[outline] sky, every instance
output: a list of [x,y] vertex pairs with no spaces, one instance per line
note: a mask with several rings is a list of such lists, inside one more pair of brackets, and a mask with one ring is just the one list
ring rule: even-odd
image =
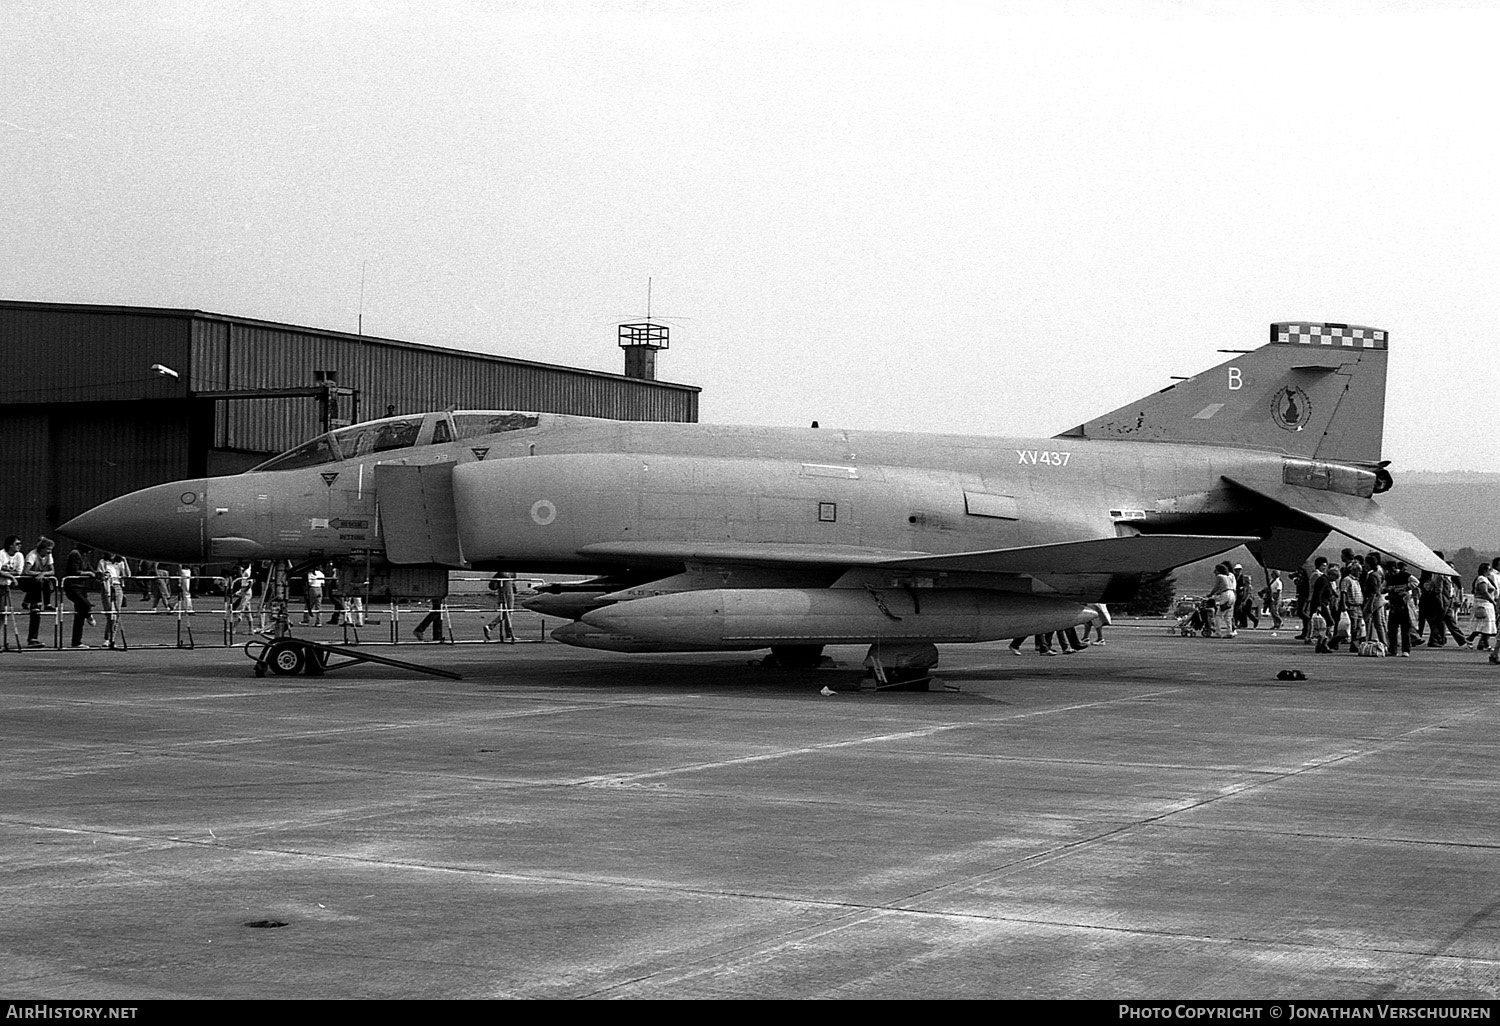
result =
[[1272,320],[1337,321],[1386,328],[1392,337],[1384,454],[1396,470],[1500,471],[1495,399],[1500,393],[1500,138],[1495,111],[1500,4],[1468,2],[981,2],[970,0],[524,2],[435,0],[122,0],[0,0],[0,299],[190,308],[365,334],[618,372],[617,323],[653,314],[672,326],[659,377],[701,386],[704,422],[1049,436],[1225,360],[1216,350],[1260,345]]

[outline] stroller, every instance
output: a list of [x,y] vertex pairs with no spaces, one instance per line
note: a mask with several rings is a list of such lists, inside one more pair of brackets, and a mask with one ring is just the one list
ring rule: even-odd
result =
[[1206,637],[1216,637],[1216,605],[1212,598],[1206,598],[1199,601],[1192,611],[1180,617],[1175,624],[1174,631],[1184,637],[1199,635]]

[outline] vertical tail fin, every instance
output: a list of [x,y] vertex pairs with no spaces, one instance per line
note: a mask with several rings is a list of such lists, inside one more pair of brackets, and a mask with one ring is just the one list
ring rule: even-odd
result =
[[1270,450],[1290,455],[1357,462],[1377,462],[1381,459],[1388,339],[1385,330],[1346,324],[1298,322],[1272,323],[1269,343],[1079,426],[1058,436],[1221,445]]

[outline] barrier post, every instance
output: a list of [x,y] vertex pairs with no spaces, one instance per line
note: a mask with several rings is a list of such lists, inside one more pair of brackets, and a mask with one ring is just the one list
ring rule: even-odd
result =
[[[125,633],[123,619],[118,610],[113,608],[111,603],[107,603],[104,613],[106,620],[104,641],[107,647],[111,649],[119,648],[123,650],[128,650],[128,641]],[[118,637],[119,645],[115,643]]]
[[[65,595],[62,581],[54,579],[53,605],[49,608],[52,614],[53,647],[60,651],[63,647],[63,626],[61,605]],[[44,612],[48,611],[44,603]]]
[[249,584],[243,592],[232,592],[230,579],[226,577],[214,577],[212,580],[219,584],[223,591],[222,632],[227,647],[234,644],[235,629],[243,615],[246,619],[248,627],[251,614],[249,610],[250,588]]
[[[195,649],[191,617],[193,613],[191,606],[191,586],[188,580],[184,580],[179,603],[175,612],[176,618],[176,647],[180,649]],[[186,628],[186,642],[184,642],[184,628]]]

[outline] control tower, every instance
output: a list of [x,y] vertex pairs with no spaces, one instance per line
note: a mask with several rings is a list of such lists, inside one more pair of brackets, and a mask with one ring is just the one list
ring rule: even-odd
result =
[[644,380],[656,380],[656,353],[669,347],[669,328],[665,325],[657,324],[648,320],[644,322],[619,324],[618,344],[625,352],[624,376]]

